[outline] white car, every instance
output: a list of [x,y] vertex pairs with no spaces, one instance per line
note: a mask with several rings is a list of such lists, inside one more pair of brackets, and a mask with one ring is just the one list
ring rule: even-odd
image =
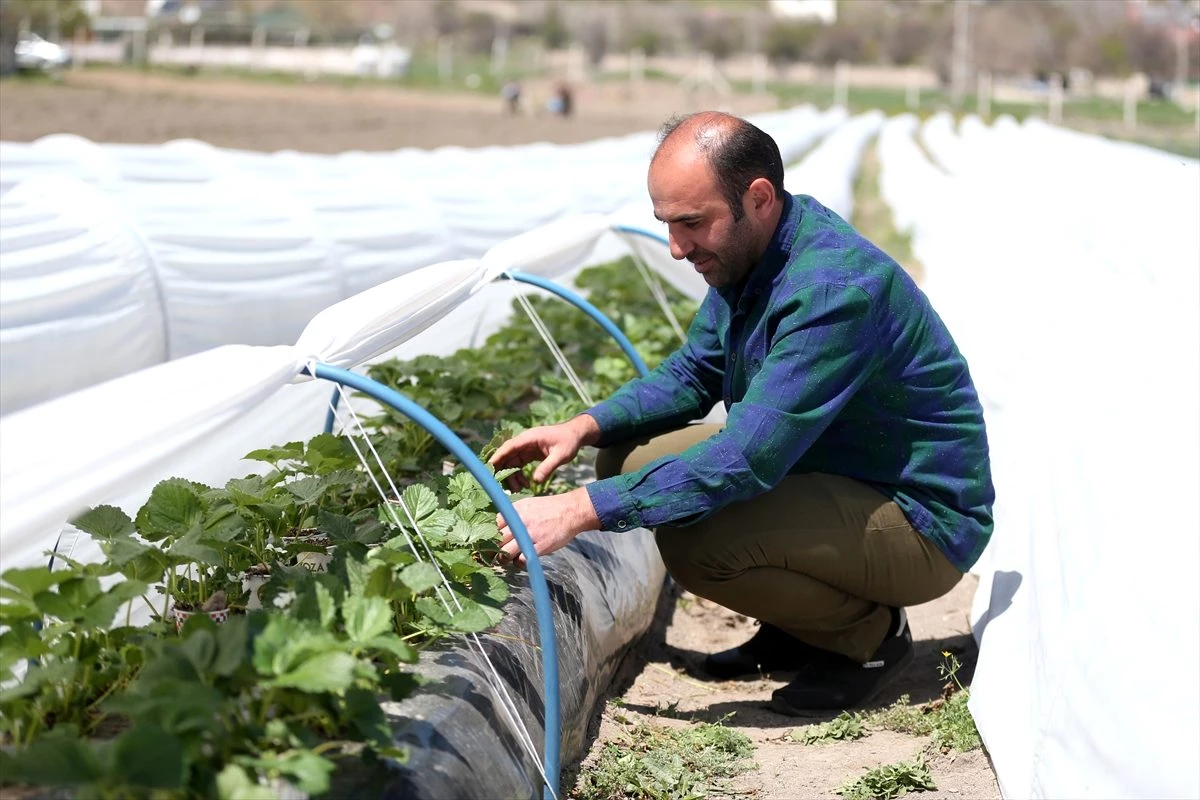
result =
[[23,32],[19,35],[15,50],[15,57],[16,65],[19,70],[33,70],[46,71],[66,66],[71,63],[71,54],[67,48],[56,43],[45,40],[36,33],[28,32]]

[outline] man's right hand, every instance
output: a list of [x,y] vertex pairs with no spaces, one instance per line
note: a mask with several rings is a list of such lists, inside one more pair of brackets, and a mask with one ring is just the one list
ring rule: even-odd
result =
[[[497,471],[507,468],[521,468],[534,461],[541,461],[533,473],[533,480],[539,483],[547,481],[558,467],[572,460],[583,446],[593,444],[599,440],[600,430],[594,418],[587,414],[581,414],[563,423],[529,429],[502,444],[488,461]],[[515,491],[529,487],[529,481],[522,472],[517,472],[505,481],[509,489]]]

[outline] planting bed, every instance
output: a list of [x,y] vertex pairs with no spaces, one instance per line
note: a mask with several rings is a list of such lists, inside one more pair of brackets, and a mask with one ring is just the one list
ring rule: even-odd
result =
[[[544,721],[539,646],[525,574],[496,566],[496,510],[474,478],[460,468],[447,474],[443,451],[426,431],[387,408],[363,422],[379,460],[366,467],[349,439],[331,433],[246,454],[265,469],[215,488],[172,477],[161,481],[135,515],[100,505],[73,520],[105,552],[103,564],[79,564],[57,555],[56,569],[9,570],[0,575],[3,667],[8,675],[0,700],[0,779],[10,784],[62,787],[83,793],[139,796],[158,791],[224,797],[320,794],[367,783],[392,796],[539,796],[542,783],[536,758],[517,747],[518,728],[528,728],[529,749],[540,753]],[[645,531],[617,536],[593,533],[547,561],[558,632],[566,760],[581,756],[586,722],[629,643],[647,628],[660,592],[664,572]],[[527,318],[515,318],[480,350],[374,365],[369,373],[441,415],[482,456],[521,427],[556,420],[580,410]],[[626,328],[644,359],[654,364],[673,343],[647,293],[627,279],[633,268],[628,260],[580,274],[576,283]],[[632,368],[596,325],[556,299],[531,300],[571,363],[588,365],[590,394],[601,397],[632,375]],[[532,491],[553,492],[578,484],[583,471],[567,470]],[[499,684],[512,695],[519,726],[496,706]],[[695,307],[676,298],[678,316],[689,317]],[[129,624],[148,610],[154,619],[145,627]],[[393,486],[388,502],[380,502],[378,486]],[[479,652],[486,653],[500,680],[494,681]],[[180,621],[175,609],[204,612]]]

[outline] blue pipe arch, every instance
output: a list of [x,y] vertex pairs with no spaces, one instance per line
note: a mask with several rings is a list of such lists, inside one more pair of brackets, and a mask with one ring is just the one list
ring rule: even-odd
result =
[[450,428],[408,397],[365,376],[344,369],[317,362],[311,371],[314,377],[351,387],[400,412],[421,426],[456,457],[478,481],[507,523],[525,558],[535,608],[540,640],[544,682],[544,741],[543,758],[547,784],[543,793],[544,800],[557,800],[560,775],[561,718],[557,645],[552,612],[552,603],[543,569],[527,530],[508,497],[491,472],[475,454]]
[[[555,295],[579,309],[596,322],[614,339],[640,376],[645,376],[650,371],[632,343],[610,318],[581,296],[545,278],[518,271],[509,271],[502,277],[541,288]],[[332,432],[336,417],[336,411],[340,398],[340,392],[335,389],[330,402],[330,407],[326,415],[324,430],[327,434]]]

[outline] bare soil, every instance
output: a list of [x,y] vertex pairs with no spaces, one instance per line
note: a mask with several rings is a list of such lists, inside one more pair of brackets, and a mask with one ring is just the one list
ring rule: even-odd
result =
[[[67,73],[59,82],[0,80],[0,139],[25,142],[53,133],[74,133],[102,143],[159,143],[180,138],[195,138],[222,147],[262,151],[286,149],[327,153],[451,145],[476,146],[544,141],[567,143],[657,128],[670,114],[714,107],[747,114],[774,107],[773,98],[725,97],[648,84],[635,94],[619,83],[580,88],[577,97],[578,114],[567,120],[528,112],[514,117],[504,113],[500,99],[470,94],[430,94],[374,85],[351,88],[321,84],[303,85],[87,69]],[[709,682],[698,677],[703,654],[737,644],[753,633],[753,622],[701,599],[684,596],[677,601],[671,615],[645,641],[632,677],[614,689],[626,718],[644,717],[660,724],[683,725],[688,720],[723,721],[748,735],[755,744],[757,769],[736,780],[737,796],[786,799],[835,797],[835,788],[870,767],[912,757],[928,743],[926,739],[879,731],[862,740],[809,747],[785,739],[790,730],[818,719],[800,720],[777,715],[767,707],[771,691],[783,681]],[[976,654],[967,618],[976,581],[969,576],[946,597],[909,611],[917,644],[917,660],[875,704],[885,706],[905,692],[917,703],[937,697],[942,689],[936,668],[942,650],[954,651],[965,665],[959,676],[969,680]],[[939,789],[933,796],[979,799],[1000,797],[986,754],[937,755],[930,764]],[[618,730],[610,707],[597,721],[594,755],[602,742],[615,740]],[[539,107],[550,85],[527,84],[528,108]]]
[[[720,722],[747,735],[754,742],[757,768],[734,780],[728,796],[783,800],[838,797],[836,789],[874,766],[912,759],[930,746],[930,737],[875,730],[863,739],[807,746],[792,740],[789,733],[805,725],[827,721],[837,715],[796,718],[778,714],[768,707],[772,691],[786,684],[786,675],[739,681],[715,681],[705,678],[701,665],[705,654],[739,644],[755,632],[755,621],[686,592],[677,600],[664,631],[653,631],[646,640],[646,661],[630,685],[619,687],[618,704],[609,704],[600,715],[597,743],[579,768],[585,770],[598,754],[600,742],[619,741],[626,724],[641,722],[675,727],[693,722]],[[906,693],[915,704],[941,697],[943,683],[937,670],[944,650],[955,654],[963,665],[957,677],[969,683],[978,652],[970,632],[969,609],[978,579],[968,574],[948,595],[908,610],[916,651],[914,662],[864,710],[884,708]],[[1001,797],[987,754],[981,749],[965,753],[934,753],[928,763],[938,789],[923,796],[997,800]]]

